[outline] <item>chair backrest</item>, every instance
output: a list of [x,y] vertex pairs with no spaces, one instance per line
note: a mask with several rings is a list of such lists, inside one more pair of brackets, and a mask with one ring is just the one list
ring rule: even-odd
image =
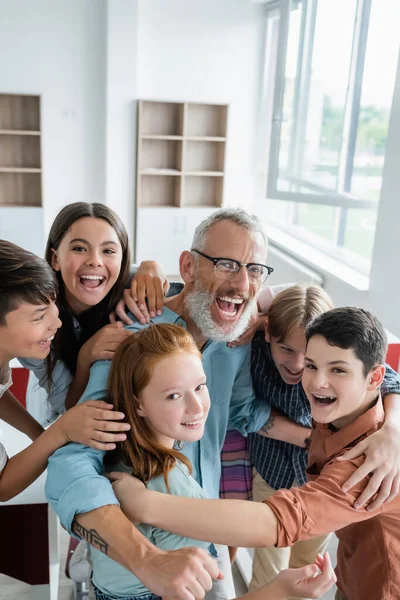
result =
[[12,377],[13,383],[10,390],[22,405],[26,408],[26,394],[28,382],[29,374],[29,370],[21,367],[16,368],[12,368]]
[[393,344],[389,344],[386,359],[387,362],[395,371],[400,372],[400,343],[391,343]]

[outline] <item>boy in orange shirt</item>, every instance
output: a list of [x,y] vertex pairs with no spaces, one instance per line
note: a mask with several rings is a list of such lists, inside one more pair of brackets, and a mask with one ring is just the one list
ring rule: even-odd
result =
[[363,462],[364,457],[347,460],[339,459],[344,452],[378,430],[385,420],[380,390],[385,371],[384,363],[387,346],[385,331],[380,322],[368,312],[358,308],[346,307],[331,310],[317,317],[306,329],[307,345],[303,385],[310,403],[314,423],[307,472],[308,483],[299,488],[280,490],[261,503],[231,500],[200,500],[167,496],[145,489],[142,484],[116,474],[114,487],[126,514],[137,520],[197,539],[239,546],[260,547],[272,545],[280,547],[290,546],[296,542],[335,531],[339,539],[337,572],[338,582],[337,600],[398,600],[400,596],[400,495],[372,511],[366,506],[360,510],[354,509],[354,503],[369,481],[368,475],[350,491],[344,492],[341,486]]

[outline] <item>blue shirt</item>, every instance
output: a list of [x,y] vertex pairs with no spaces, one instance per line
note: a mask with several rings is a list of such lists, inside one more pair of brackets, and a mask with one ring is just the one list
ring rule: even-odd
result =
[[[275,365],[271,354],[270,345],[264,340],[264,333],[259,333],[254,338],[252,344],[252,358],[251,363],[254,389],[257,396],[265,398],[275,408],[281,411],[293,421],[305,427],[311,427],[312,419],[310,405],[301,383],[291,385],[284,382]],[[291,488],[296,479],[300,486],[306,483],[306,472],[308,453],[304,448],[285,442],[264,437],[258,434],[252,434],[247,437],[250,458],[257,471],[270,487],[275,489],[286,488]],[[400,394],[400,376],[386,364],[385,377],[381,387],[382,398],[391,393]]]
[[[93,582],[102,592],[112,597],[139,597],[151,593],[139,580],[134,574],[126,569],[103,553],[91,547],[91,556],[93,564]],[[152,478],[147,484],[147,488],[163,493],[194,498],[205,498],[204,493],[202,489],[189,473],[186,466],[182,462],[178,462],[169,473],[168,477],[169,491],[166,486],[163,475]],[[136,526],[142,534],[161,550],[175,550],[180,548],[198,546],[206,550],[210,545],[206,542],[199,541],[173,534],[147,524],[141,524]],[[131,473],[131,469],[118,468]]]
[[[224,441],[227,428],[239,430],[245,437],[250,431],[257,431],[269,419],[270,407],[267,400],[256,398],[253,389],[250,364],[251,356],[251,344],[230,349],[224,342],[215,342],[208,340],[203,349],[203,365],[206,375],[211,401],[211,405],[202,440],[189,444],[182,450],[192,463],[194,479],[202,486],[207,497],[218,498],[220,475],[220,452]],[[118,504],[109,481],[102,476],[104,452],[77,444],[69,444],[56,451],[49,461],[46,485],[46,495],[64,526],[70,530],[75,513],[85,513],[105,505]],[[88,385],[80,402],[89,399],[105,399],[108,375],[111,361],[98,361],[92,366]],[[175,323],[185,327],[185,322],[175,313],[164,307],[163,314],[152,319],[151,323]],[[134,322],[127,330],[137,331],[146,327]]]

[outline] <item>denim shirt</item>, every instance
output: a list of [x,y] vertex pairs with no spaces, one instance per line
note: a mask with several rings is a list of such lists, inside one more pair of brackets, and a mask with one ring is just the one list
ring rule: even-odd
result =
[[[251,344],[230,349],[224,342],[214,342],[209,340],[203,348],[203,365],[207,378],[207,383],[211,400],[211,405],[203,437],[200,441],[188,444],[183,451],[193,465],[193,476],[202,487],[207,497],[218,498],[220,474],[220,453],[227,429],[238,429],[245,437],[250,432],[259,430],[269,418],[270,406],[266,399],[256,398],[253,389],[250,364],[251,358]],[[75,513],[85,513],[103,506],[118,503],[109,481],[102,476],[104,470],[103,461],[105,452],[77,444],[69,444],[56,451],[49,461],[46,488],[47,497],[65,527],[70,530]],[[107,382],[111,361],[97,361],[91,368],[89,383],[80,402],[89,399],[104,399],[106,395]],[[162,315],[152,319],[151,323],[176,323],[186,328],[185,322],[175,313],[164,307]],[[137,331],[147,327],[136,322],[126,329],[133,331]]]

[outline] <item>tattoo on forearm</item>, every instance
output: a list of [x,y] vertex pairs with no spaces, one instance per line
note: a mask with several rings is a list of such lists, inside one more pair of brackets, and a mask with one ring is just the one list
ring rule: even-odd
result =
[[264,433],[264,434],[268,435],[271,429],[273,428],[275,420],[275,416],[271,414],[267,422],[261,427],[261,431],[265,432]]
[[108,555],[108,543],[100,536],[96,530],[92,529],[88,530],[81,525],[75,520],[73,521],[72,530],[77,536],[105,554]]

